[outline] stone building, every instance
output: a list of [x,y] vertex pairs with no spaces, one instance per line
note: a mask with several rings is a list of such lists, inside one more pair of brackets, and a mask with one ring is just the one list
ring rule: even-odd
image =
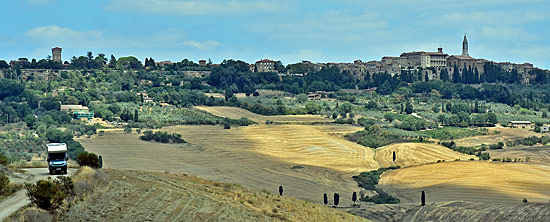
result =
[[255,64],[256,72],[277,72],[276,68],[275,66],[276,62],[268,59],[262,59],[264,60],[257,61]]
[[431,52],[417,51],[402,53],[399,57],[406,61],[404,64],[408,66],[426,68],[431,67],[440,68],[446,66],[446,60],[449,54],[443,53],[443,48],[438,48],[438,52]]

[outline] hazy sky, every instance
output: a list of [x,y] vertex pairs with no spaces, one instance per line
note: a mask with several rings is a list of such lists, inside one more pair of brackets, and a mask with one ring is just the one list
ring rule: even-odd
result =
[[225,1],[199,0],[11,0],[2,2],[0,13],[2,28],[0,32],[0,59],[9,60],[21,57],[42,59],[51,53],[51,48],[56,46],[63,47],[63,60],[69,60],[72,55],[83,55],[87,52],[113,54],[117,57],[132,55],[142,60],[146,57],[152,57],[157,61],[169,60],[178,61],[187,58],[195,61],[210,58],[217,64],[225,58],[239,59],[250,62],[265,58],[280,60],[285,64],[308,60],[316,62],[351,62],[357,58],[364,61],[379,60],[384,56],[396,56],[405,51],[436,51],[440,44],[448,54],[460,54],[463,35],[467,34],[470,45],[470,56],[497,61],[528,62],[547,70],[550,66],[550,0],[504,0],[464,1],[390,0],[381,1],[351,0],[330,1],[318,0],[229,0]]

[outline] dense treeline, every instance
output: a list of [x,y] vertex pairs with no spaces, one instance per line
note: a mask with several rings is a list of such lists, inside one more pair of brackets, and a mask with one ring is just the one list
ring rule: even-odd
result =
[[468,147],[464,146],[457,146],[455,142],[451,141],[452,142],[441,142],[440,144],[455,151],[466,154],[478,156],[481,160],[486,160],[490,159],[490,154],[485,152],[487,148],[485,145],[479,146]]
[[182,140],[182,135],[177,133],[171,134],[170,134],[166,132],[155,131],[157,132],[149,131],[144,131],[142,136],[139,138],[145,141],[153,141],[163,143],[187,143],[183,138]]
[[391,167],[389,168],[381,168],[377,170],[373,170],[368,172],[363,172],[356,176],[351,177],[358,183],[358,186],[363,188],[367,190],[375,191],[375,195],[371,196],[361,196],[360,200],[367,202],[373,202],[377,204],[396,204],[400,202],[399,198],[392,196],[388,194],[382,190],[376,187],[379,181],[380,177],[385,171],[393,169],[397,169],[400,167]]

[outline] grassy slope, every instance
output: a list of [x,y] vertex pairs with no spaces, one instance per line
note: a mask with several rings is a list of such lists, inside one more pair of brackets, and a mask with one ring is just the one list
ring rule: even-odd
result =
[[366,219],[351,215],[338,210],[294,198],[247,189],[239,186],[208,181],[185,175],[123,170],[105,170],[111,179],[111,184],[105,188],[94,193],[89,197],[73,206],[63,219],[67,221],[81,220],[86,221],[98,220],[103,221],[240,221],[281,221],[285,220],[296,221],[366,221]]

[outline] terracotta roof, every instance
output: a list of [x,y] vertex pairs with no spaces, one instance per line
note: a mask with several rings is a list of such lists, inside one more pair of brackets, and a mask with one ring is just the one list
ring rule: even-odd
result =
[[268,59],[264,59],[259,61],[257,62],[275,62],[273,61]]
[[54,49],[63,49],[59,47],[54,47],[56,48],[51,48]]
[[61,110],[88,110],[89,108],[85,106],[79,105],[61,105]]
[[452,55],[448,58],[453,57],[464,60],[476,60],[476,59],[468,55]]

